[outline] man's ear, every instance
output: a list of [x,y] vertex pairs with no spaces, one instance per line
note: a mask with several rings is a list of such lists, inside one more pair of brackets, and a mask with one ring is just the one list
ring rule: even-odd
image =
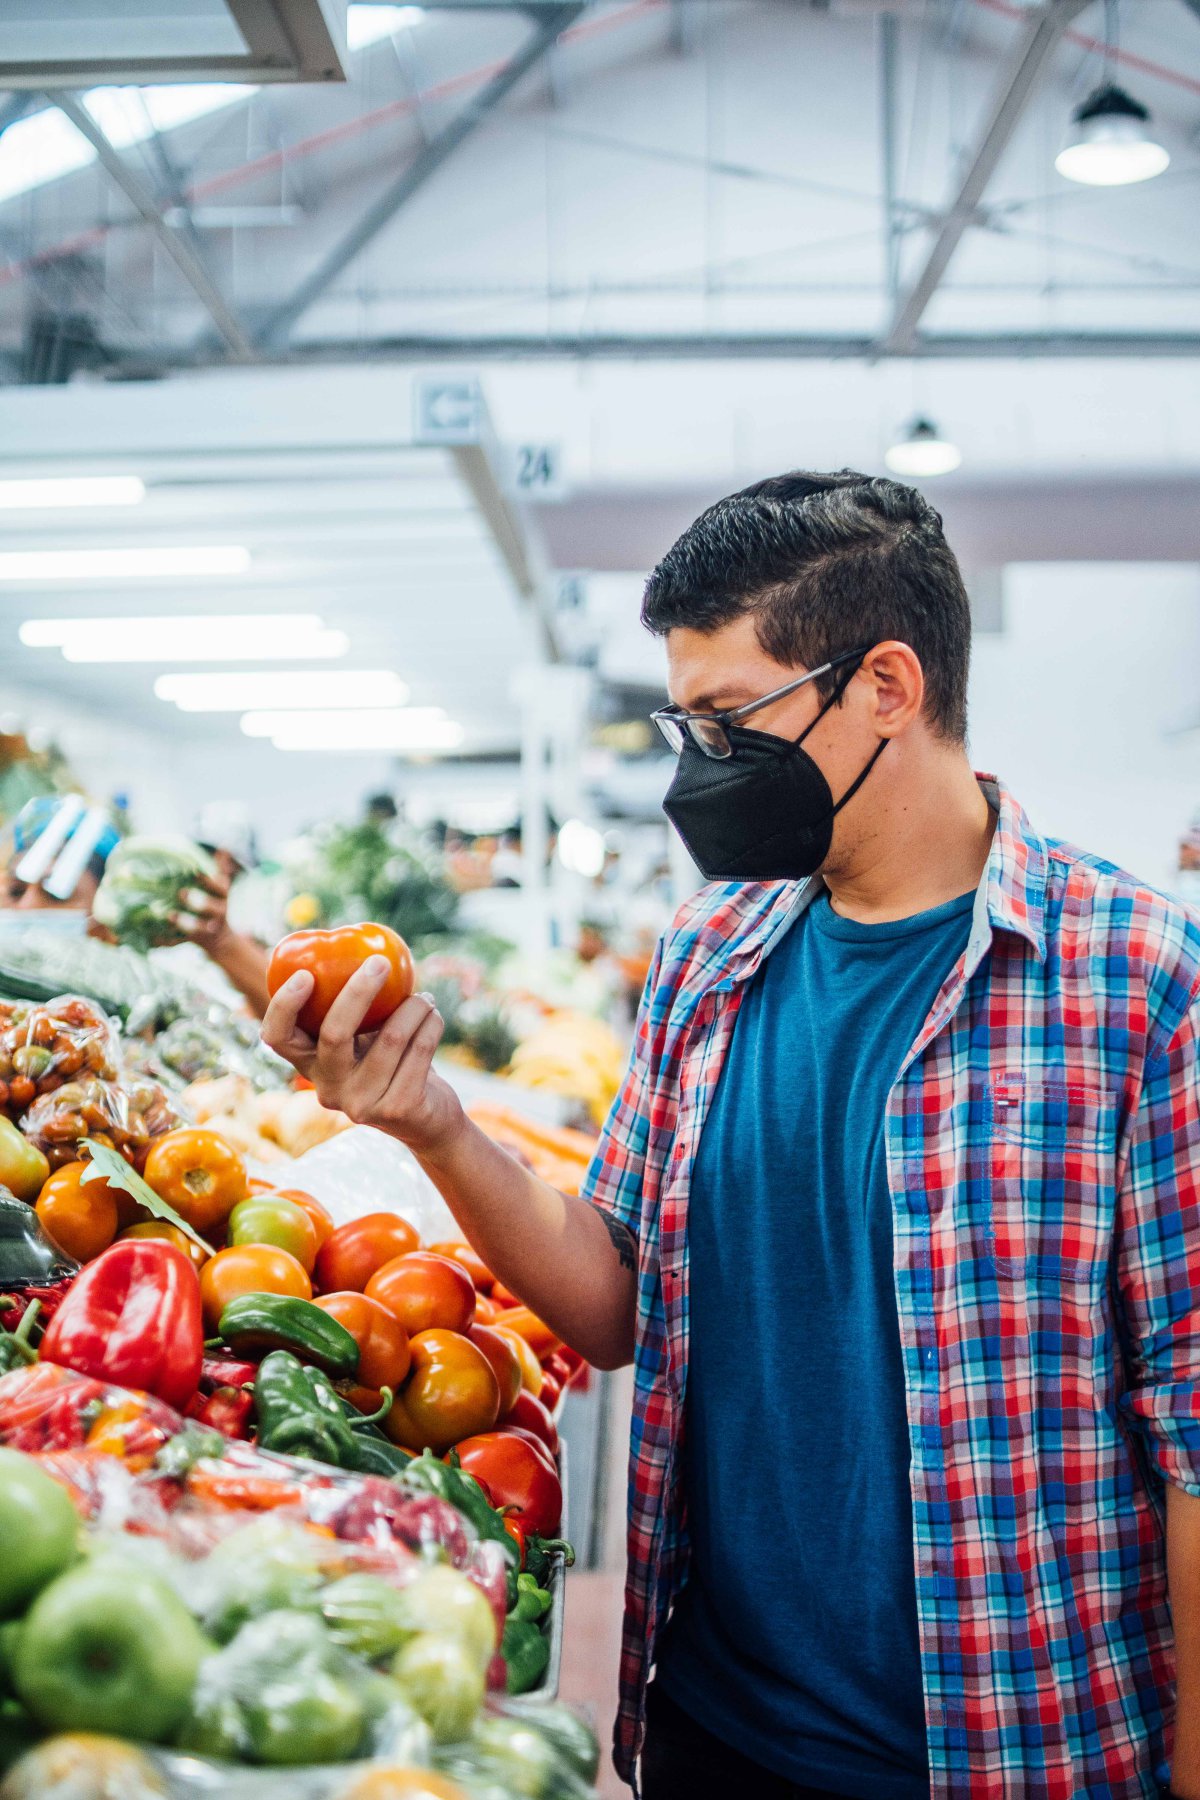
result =
[[922,714],[924,703],[924,677],[920,661],[910,646],[898,640],[887,640],[871,650],[858,672],[870,684],[870,700],[875,728],[881,737],[892,738],[902,735]]

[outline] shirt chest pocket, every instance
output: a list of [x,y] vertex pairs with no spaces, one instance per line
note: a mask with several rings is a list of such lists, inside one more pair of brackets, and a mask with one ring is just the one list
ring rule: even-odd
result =
[[1113,1230],[1118,1109],[1115,1097],[1094,1086],[1059,1077],[1029,1077],[1018,1074],[1000,1076],[988,1088],[990,1112],[988,1247],[999,1276],[1073,1283],[1104,1278]]

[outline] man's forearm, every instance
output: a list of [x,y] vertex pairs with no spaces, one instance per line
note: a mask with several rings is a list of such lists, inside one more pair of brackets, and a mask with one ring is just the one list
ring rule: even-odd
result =
[[1171,1792],[1182,1800],[1200,1800],[1200,1497],[1190,1495],[1173,1483],[1167,1485],[1166,1545],[1168,1585],[1175,1639],[1177,1696],[1174,1750],[1171,1774]]
[[243,995],[258,1018],[263,1017],[270,1002],[265,977],[271,953],[256,940],[227,928],[207,952],[234,987]]
[[476,1250],[496,1275],[564,1340],[598,1367],[616,1368],[630,1361],[633,1353],[636,1268],[635,1240],[623,1227],[581,1198],[565,1196],[522,1166],[468,1120],[439,1154],[417,1154]]

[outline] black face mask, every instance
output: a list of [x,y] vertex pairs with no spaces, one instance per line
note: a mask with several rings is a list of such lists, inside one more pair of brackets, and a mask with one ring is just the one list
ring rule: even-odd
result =
[[843,681],[799,739],[793,742],[736,725],[726,728],[733,754],[725,759],[709,759],[688,737],[679,755],[676,772],[662,807],[707,880],[755,881],[806,877],[816,872],[829,854],[835,817],[860,788],[889,740],[883,739],[857,778],[836,803],[824,774],[803,746],[804,739],[845,690]]

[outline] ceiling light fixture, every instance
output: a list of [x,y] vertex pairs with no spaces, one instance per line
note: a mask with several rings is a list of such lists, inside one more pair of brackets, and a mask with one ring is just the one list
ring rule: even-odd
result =
[[953,442],[943,436],[930,420],[920,416],[910,424],[902,438],[892,444],[885,453],[885,465],[895,474],[917,478],[927,478],[951,472],[961,465],[963,454]]
[[343,631],[327,629],[318,614],[208,614],[202,615],[130,616],[111,618],[32,619],[19,626],[19,641],[28,647],[59,649],[66,661],[77,663],[145,663],[267,661],[284,662],[342,657],[348,650],[350,641]]
[[424,752],[459,748],[465,735],[461,724],[448,718],[440,707],[402,709],[303,711],[251,711],[242,718],[242,730],[247,736],[269,739],[277,749],[293,751],[329,751]]
[[1073,114],[1068,141],[1056,158],[1055,166],[1062,176],[1077,183],[1099,186],[1129,185],[1150,179],[1164,172],[1170,163],[1169,151],[1150,133],[1150,112],[1115,84],[1108,83],[1096,89]]
[[47,580],[80,583],[119,579],[178,578],[242,574],[250,567],[250,552],[244,546],[215,546],[185,547],[138,547],[8,551],[0,552],[0,581],[27,582]]
[[409,687],[393,671],[305,670],[219,673],[165,674],[155,679],[155,695],[186,712],[246,711],[256,709],[356,709],[404,706],[409,697]]
[[146,489],[140,478],[133,476],[95,476],[0,479],[0,510],[13,510],[136,505],[145,498]]

